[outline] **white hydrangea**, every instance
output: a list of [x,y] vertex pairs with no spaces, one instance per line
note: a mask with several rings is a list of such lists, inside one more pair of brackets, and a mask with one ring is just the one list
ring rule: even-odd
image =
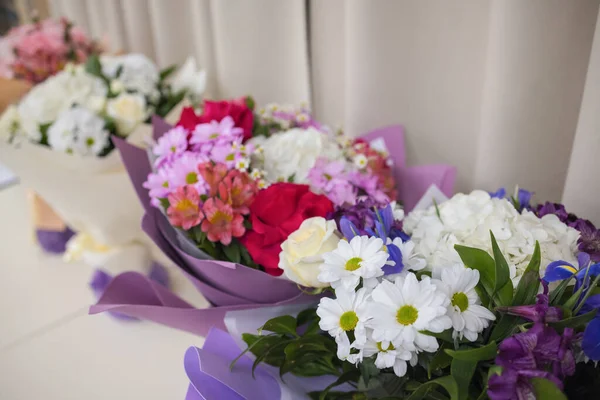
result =
[[542,276],[549,262],[560,260],[576,263],[577,242],[579,233],[558,220],[555,215],[549,215],[539,218],[532,212],[525,210],[520,214],[507,199],[491,198],[486,191],[474,191],[469,194],[458,194],[438,206],[412,212],[404,219],[404,229],[415,243],[417,252],[425,256],[429,268],[443,267],[460,262],[460,258],[454,248],[455,244],[479,248],[491,253],[490,230],[494,233],[500,248],[508,261],[513,282],[516,285],[532,257],[536,240],[540,243],[542,258],[540,272]]
[[323,157],[332,160],[340,159],[342,155],[341,149],[333,139],[314,128],[303,129],[295,128],[284,132],[273,135],[265,140],[254,143],[262,146],[264,158],[264,171],[269,182],[275,182],[293,177],[295,183],[308,183],[308,173],[315,164],[318,158]]
[[85,72],[84,67],[68,65],[64,70],[33,87],[17,106],[17,110],[20,123],[20,129],[30,140],[39,141],[42,136],[39,126],[55,121],[61,113],[68,110],[76,104],[99,112],[104,106],[107,91],[103,81]]
[[119,83],[127,90],[138,92],[148,97],[153,100],[158,95],[157,84],[159,80],[159,71],[157,67],[149,58],[142,54],[136,53],[132,53],[120,56],[103,56],[101,59],[103,73],[110,78],[116,78],[117,72],[121,69],[118,79]]
[[76,106],[60,114],[56,120],[49,128],[47,132],[49,145],[53,150],[83,155],[98,155],[108,146],[109,133],[105,128],[105,121],[89,110],[82,107]]

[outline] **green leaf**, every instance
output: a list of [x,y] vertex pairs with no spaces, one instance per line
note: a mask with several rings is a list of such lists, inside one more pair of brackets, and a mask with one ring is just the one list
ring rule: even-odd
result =
[[364,382],[367,387],[371,378],[375,377],[380,374],[380,370],[376,367],[372,358],[368,358],[363,360],[363,361],[359,366],[361,373],[362,378]]
[[489,339],[498,342],[510,335],[516,327],[518,322],[520,318],[515,316],[507,315],[503,315],[492,331]]
[[297,325],[298,327],[303,326],[315,320],[316,320],[320,319],[316,313],[316,309],[312,308],[301,311],[298,315],[296,319],[297,319]]
[[172,65],[160,71],[159,80],[162,81],[169,77],[177,69],[177,65]]
[[223,251],[228,260],[234,263],[239,264],[241,261],[240,245],[238,241],[234,239],[232,241],[229,246],[223,246]]
[[531,259],[525,271],[518,284],[512,303],[513,306],[531,304],[535,303],[536,295],[537,295],[540,283],[539,276],[539,271],[541,260],[541,255],[539,243],[536,241],[535,249]]
[[453,340],[452,335],[453,329],[452,328],[439,333],[437,333],[429,331],[420,331],[420,333],[430,336],[434,337],[441,340],[452,344],[454,343],[454,338]]
[[427,367],[428,378],[431,379],[432,373],[437,370],[443,369],[449,366],[452,361],[452,357],[444,351],[448,343],[441,343],[440,347],[428,364]]
[[565,394],[557,387],[555,383],[549,380],[542,378],[532,378],[530,381],[533,387],[533,391],[537,400],[568,400]]
[[566,328],[576,328],[584,326],[596,316],[598,310],[595,309],[587,313],[568,318],[562,320],[557,322],[552,323],[548,324],[555,329],[560,333]]
[[497,305],[500,306],[510,305],[513,299],[513,295],[514,291],[512,281],[510,280],[497,292],[494,300]]
[[357,369],[351,370],[342,374],[337,380],[324,389],[319,396],[319,400],[326,400],[326,397],[332,388],[336,387],[350,381],[357,381],[360,376],[360,371]]
[[170,207],[170,203],[168,199],[169,198],[159,198],[159,201],[163,209],[166,210]]
[[480,273],[480,283],[485,289],[488,294],[492,297],[495,291],[495,261],[488,253],[480,249],[463,246],[459,245],[455,245],[455,249],[458,253],[465,266],[469,268],[478,270]]
[[[490,230],[490,234],[492,245],[493,254],[495,262],[495,280],[494,291],[497,292],[506,285],[510,278],[510,273],[508,264],[500,249],[493,233]],[[512,292],[511,295],[512,298]]]
[[92,75],[104,78],[102,71],[102,67],[99,56],[94,54],[89,56],[85,64],[85,71]]
[[250,96],[246,96],[244,100],[245,100],[246,105],[250,110],[254,110],[255,106],[255,102],[253,98]]
[[457,350],[445,349],[446,353],[455,359],[465,361],[476,361],[488,360],[496,357],[497,353],[497,345],[495,341],[493,341],[488,344],[484,346],[480,347],[461,350]]
[[455,381],[458,389],[458,400],[467,400],[469,390],[473,376],[477,366],[477,361],[470,361],[458,359],[454,358],[451,364],[451,374]]
[[[577,304],[576,308],[573,310],[573,314],[578,314],[581,309],[584,305],[592,293],[592,290],[587,290],[586,292]],[[598,284],[600,281],[600,275],[598,275],[591,283],[588,287],[591,288],[596,288]],[[584,286],[586,285],[581,285]]]
[[251,352],[255,355],[264,353],[269,346],[268,342],[276,343],[279,338],[273,335],[262,336],[245,333],[243,333],[242,338],[248,346],[245,350],[232,361],[230,365],[230,370],[232,370],[239,359],[244,356],[247,352]]
[[288,315],[284,315],[272,319],[268,321],[264,324],[260,330],[263,330],[281,334],[289,334],[293,336],[298,337],[296,330],[297,327],[295,318]]
[[452,376],[444,376],[424,383],[417,388],[406,400],[418,400],[426,398],[429,392],[434,391],[439,385],[446,390],[450,396],[451,400],[459,400],[458,384]]
[[549,304],[552,305],[557,305],[557,303],[561,300],[563,295],[567,289],[570,281],[573,276],[570,277],[562,281],[555,289],[550,292],[549,299]]

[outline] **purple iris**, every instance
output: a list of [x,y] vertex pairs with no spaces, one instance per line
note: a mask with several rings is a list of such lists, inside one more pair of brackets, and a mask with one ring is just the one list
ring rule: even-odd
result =
[[[576,280],[574,290],[578,290],[582,285],[584,287],[576,306],[580,305],[581,300],[591,288],[589,286],[595,276],[600,275],[600,263],[591,264],[591,260],[589,255],[585,253],[578,253],[578,259],[579,269],[571,264],[564,261],[556,261],[549,264],[546,270],[544,278],[544,282],[554,282],[572,278],[573,276]],[[600,316],[597,315],[586,327],[583,335],[582,348],[586,356],[595,361],[600,360]],[[600,310],[600,294],[596,294],[588,297],[583,305],[582,305],[578,315],[584,314],[596,310]]]
[[489,378],[488,395],[491,400],[503,400],[535,398],[532,386],[530,382],[531,378],[544,378],[552,381],[562,389],[564,377],[573,375],[575,371],[575,359],[573,351],[573,343],[581,338],[570,328],[565,328],[561,336],[555,329],[546,325],[547,322],[559,320],[560,312],[554,307],[550,307],[548,301],[548,285],[544,283],[544,293],[537,296],[536,305],[511,307],[504,309],[507,313],[520,316],[535,322],[528,331],[516,334],[504,340],[499,347],[499,353],[494,362],[503,368],[502,374],[493,376]]
[[389,255],[389,260],[394,262],[394,265],[387,265],[383,268],[385,275],[392,274],[401,272],[404,266],[402,260],[402,254],[400,249],[392,243],[388,243],[388,239],[393,240],[399,236],[404,242],[410,237],[401,231],[401,222],[394,220],[392,207],[388,204],[387,206],[380,208],[375,207],[369,211],[369,218],[365,219],[372,222],[372,226],[363,225],[359,222],[357,225],[349,216],[342,216],[339,222],[339,228],[343,235],[349,240],[358,235],[366,235],[382,239]]
[[495,192],[489,192],[491,198],[505,198],[512,201],[513,205],[519,212],[525,209],[530,209],[531,207],[530,203],[534,192],[519,188],[517,192],[515,197],[508,196],[505,188],[500,188]]
[[563,204],[547,202],[536,207],[535,212],[538,217],[550,214],[556,215],[560,221],[575,229],[580,232],[580,237],[578,241],[579,250],[589,254],[593,262],[600,262],[600,232],[591,221],[577,217],[576,214],[568,213]]

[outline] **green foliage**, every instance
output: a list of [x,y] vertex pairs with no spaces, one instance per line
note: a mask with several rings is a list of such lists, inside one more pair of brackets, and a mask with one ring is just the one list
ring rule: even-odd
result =
[[531,381],[536,400],[567,400],[566,395],[557,387],[555,383],[549,380],[542,378],[532,378]]
[[172,75],[177,69],[177,65],[171,65],[166,68],[160,71],[159,78],[160,81],[163,81]]
[[443,388],[450,396],[450,400],[458,400],[459,398],[458,386],[455,380],[452,376],[445,376],[438,378],[422,384],[409,396],[405,400],[417,400],[429,398],[427,396],[438,389],[438,386]]
[[497,345],[495,341],[491,341],[490,343],[484,346],[474,348],[472,347],[458,350],[454,350],[446,349],[445,352],[453,358],[457,360],[466,361],[475,361],[475,362],[492,359],[496,357],[497,351]]
[[539,278],[539,271],[541,260],[541,255],[539,243],[536,241],[535,249],[532,258],[520,280],[515,293],[512,304],[513,306],[531,304],[535,303],[536,295],[537,295],[540,283]]

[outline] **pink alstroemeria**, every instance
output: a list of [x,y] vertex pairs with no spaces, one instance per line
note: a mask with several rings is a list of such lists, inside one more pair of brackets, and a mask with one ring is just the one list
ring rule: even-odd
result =
[[203,214],[200,208],[201,203],[199,193],[195,190],[193,186],[184,186],[176,189],[173,193],[169,194],[168,199],[170,204],[167,213],[170,223],[174,226],[183,228],[184,230],[188,230],[202,222]]
[[214,197],[207,200],[203,206],[203,210],[206,217],[202,223],[201,227],[202,231],[206,233],[209,240],[213,242],[220,242],[226,246],[230,244],[233,237],[241,237],[246,232],[243,223],[244,219],[242,215],[233,212],[232,206],[222,201],[221,199]]

